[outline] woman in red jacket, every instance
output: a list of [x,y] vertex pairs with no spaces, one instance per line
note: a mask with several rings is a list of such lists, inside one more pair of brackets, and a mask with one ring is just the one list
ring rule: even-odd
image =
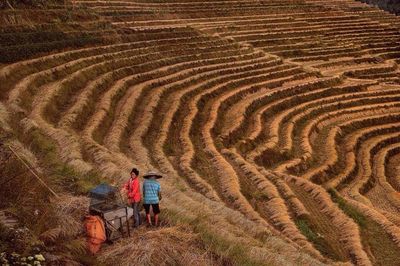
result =
[[134,220],[135,222],[134,227],[138,227],[141,223],[140,215],[139,210],[139,204],[141,199],[140,188],[139,180],[138,175],[139,177],[139,173],[138,169],[134,168],[133,168],[131,172],[131,176],[128,181],[128,182],[125,183],[124,188],[127,191],[128,201],[131,205],[133,209]]

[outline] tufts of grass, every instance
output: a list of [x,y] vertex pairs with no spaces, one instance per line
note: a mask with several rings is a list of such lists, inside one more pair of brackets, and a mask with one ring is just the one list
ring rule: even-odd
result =
[[278,164],[280,162],[288,160],[292,157],[289,151],[281,151],[277,149],[266,149],[261,155],[255,158],[255,162],[259,165],[262,165],[268,168],[272,168]]
[[[84,174],[79,173],[62,162],[57,155],[58,150],[55,143],[37,128],[32,128],[22,135],[18,135],[20,141],[34,153],[40,165],[42,179],[59,194],[60,198],[52,198],[49,193],[17,159],[12,156],[2,163],[0,167],[2,174],[0,178],[1,183],[0,190],[1,208],[7,210],[16,217],[20,225],[26,228],[24,235],[10,238],[7,230],[0,229],[0,246],[1,250],[17,251],[21,254],[28,254],[33,247],[38,247],[43,251],[54,253],[71,262],[78,262],[85,265],[98,265],[95,258],[86,255],[86,242],[80,235],[82,226],[81,221],[88,203],[84,201],[85,197],[64,196],[66,193],[82,195],[95,185],[103,181],[99,174],[95,172]],[[4,159],[3,154],[8,151],[4,146],[0,146],[0,153]],[[44,240],[46,235],[52,241],[45,244]],[[18,129],[14,133],[21,133]],[[17,178],[13,178],[17,172]],[[18,136],[9,136],[14,138]]]
[[247,266],[265,265],[269,265],[266,261],[262,263],[260,261],[256,261],[251,258],[248,253],[250,251],[244,245],[237,243],[233,243],[226,239],[215,234],[208,229],[207,226],[202,226],[198,225],[195,229],[199,234],[201,240],[209,247],[220,256],[229,258],[231,261],[236,262],[233,264]]
[[93,138],[97,143],[102,144],[107,133],[109,128],[111,127],[114,120],[115,115],[116,111],[116,107],[118,103],[124,96],[126,92],[126,89],[121,89],[112,97],[111,104],[110,103],[111,108],[108,111],[104,118],[102,119],[101,126],[97,127],[95,131],[93,133]]
[[360,231],[361,239],[363,246],[374,265],[398,265],[398,259],[400,256],[400,251],[397,245],[393,242],[391,238],[378,223],[375,222],[365,216],[352,206],[343,198],[339,194],[335,189],[329,189],[328,191],[330,194],[333,201],[337,203],[340,208],[359,225]]
[[318,235],[312,230],[310,225],[308,221],[306,219],[302,218],[298,219],[296,219],[295,222],[300,231],[311,241],[315,243],[318,238]]
[[41,168],[44,169],[44,174],[49,185],[56,188],[56,191],[67,191],[73,194],[78,195],[86,194],[89,189],[102,182],[107,181],[100,173],[94,170],[88,173],[82,173],[78,172],[60,160],[57,143],[46,135],[40,128],[33,127],[27,131],[23,130],[18,123],[21,119],[16,119],[12,124],[15,134],[15,138],[19,139],[19,141],[29,148],[41,162]]
[[[232,240],[227,237],[221,237],[221,235],[212,231],[209,226],[207,221],[207,217],[203,217],[200,215],[195,218],[189,218],[179,213],[169,209],[164,211],[162,218],[167,219],[173,224],[189,224],[193,231],[197,236],[199,243],[205,248],[213,252],[218,259],[218,262],[224,265],[243,265],[247,266],[264,265],[271,265],[266,261],[261,261],[255,260],[251,255],[250,249],[247,245]],[[267,240],[268,236],[260,236],[260,238]]]
[[340,259],[331,249],[328,242],[317,232],[315,230],[312,225],[308,220],[307,217],[300,217],[295,219],[295,223],[298,228],[302,233],[315,247],[317,249],[325,256],[330,257],[335,260],[340,260]]
[[56,167],[52,173],[51,178],[55,180],[56,185],[66,190],[72,194],[77,195],[86,195],[92,188],[101,183],[107,182],[108,180],[104,178],[97,172],[93,170],[85,174],[79,173],[70,166],[63,164]]
[[333,201],[338,204],[339,208],[343,210],[345,214],[354,220],[360,227],[365,228],[366,226],[367,221],[365,217],[358,211],[353,207],[347,203],[345,199],[341,197],[335,189],[332,188],[328,190],[329,195],[330,194]]

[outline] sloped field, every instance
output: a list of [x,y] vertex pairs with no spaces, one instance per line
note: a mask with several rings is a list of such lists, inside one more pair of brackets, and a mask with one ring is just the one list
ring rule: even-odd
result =
[[[58,144],[60,159],[84,174],[94,168],[119,181],[123,181],[132,165],[137,165],[141,170],[156,169],[168,176],[162,182],[165,193],[163,207],[200,224],[219,237],[246,246],[246,253],[258,263],[316,265],[320,263],[350,263],[358,265],[398,265],[400,256],[400,179],[398,163],[400,159],[400,18],[362,3],[350,0],[239,1],[74,1],[76,7],[93,9],[99,15],[94,23],[106,23],[104,31],[91,32],[88,36],[106,36],[105,41],[82,44],[83,48],[51,53],[41,57],[4,65],[0,68],[1,102],[10,117],[12,130],[28,133],[37,129]],[[21,41],[33,38],[31,33],[22,31],[17,33]],[[7,42],[10,32],[0,32],[0,42]]]

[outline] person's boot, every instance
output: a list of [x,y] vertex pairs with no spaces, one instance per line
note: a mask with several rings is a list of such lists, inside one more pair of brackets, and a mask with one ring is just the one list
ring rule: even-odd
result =
[[157,213],[156,215],[154,215],[155,222],[155,226],[158,227],[159,225],[159,218]]

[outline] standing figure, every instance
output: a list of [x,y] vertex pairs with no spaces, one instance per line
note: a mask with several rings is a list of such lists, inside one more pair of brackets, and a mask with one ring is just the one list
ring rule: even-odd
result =
[[150,213],[150,208],[151,206],[154,216],[154,222],[155,226],[159,226],[159,212],[160,214],[159,202],[161,199],[161,188],[160,183],[155,179],[161,178],[161,175],[151,171],[144,175],[145,181],[144,179],[143,188],[144,203],[143,205],[145,209],[146,213],[146,218],[148,225],[152,225]]
[[141,198],[140,190],[139,177],[138,179],[139,173],[138,169],[134,168],[133,168],[130,174],[131,175],[128,181],[125,183],[124,188],[127,192],[128,200],[129,203],[133,209],[134,221],[135,221],[134,226],[134,227],[138,227],[141,223],[140,215],[139,210],[139,206]]

